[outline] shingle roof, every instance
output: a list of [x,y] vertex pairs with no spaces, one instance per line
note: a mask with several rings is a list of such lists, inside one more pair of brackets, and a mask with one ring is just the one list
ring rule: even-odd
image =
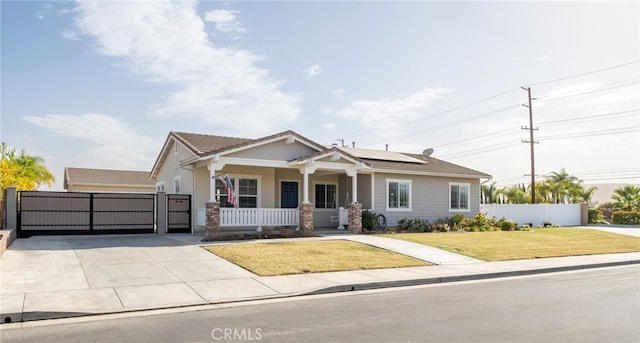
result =
[[64,188],[66,189],[68,184],[112,185],[143,186],[153,186],[156,184],[151,180],[149,178],[149,172],[147,171],[110,170],[104,169],[99,169],[77,168],[67,167],[65,168],[64,181]]
[[[256,139],[178,132],[170,132],[167,142],[173,137],[191,150],[196,156],[201,157],[248,146],[276,138],[292,135],[312,146],[316,147],[318,151],[309,155],[298,157],[299,160],[321,155],[334,149],[356,160],[362,161],[373,169],[381,171],[387,170],[391,172],[403,172],[433,175],[490,178],[492,177],[488,174],[420,154],[399,153],[428,163],[416,163],[359,157],[351,153],[350,149],[341,149],[320,145],[290,130]],[[164,149],[154,165],[154,170],[164,159],[164,154],[168,153]]]
[[370,164],[374,170],[404,171],[425,173],[432,174],[470,176],[484,178],[491,178],[491,175],[468,168],[427,156],[419,154],[403,153],[408,156],[428,162],[426,163],[413,163],[365,159]]
[[201,156],[233,146],[254,141],[253,139],[242,138],[234,137],[220,136],[201,134],[178,132],[171,132],[172,135],[183,144],[191,149],[197,155]]

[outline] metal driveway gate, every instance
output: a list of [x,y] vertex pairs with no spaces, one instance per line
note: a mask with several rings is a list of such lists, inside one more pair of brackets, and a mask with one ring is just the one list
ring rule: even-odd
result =
[[23,191],[19,193],[18,224],[18,237],[28,237],[34,235],[82,234],[155,233],[155,194],[107,193],[48,192],[28,191]]
[[167,224],[167,233],[191,233],[191,195],[185,194],[167,194],[168,209]]

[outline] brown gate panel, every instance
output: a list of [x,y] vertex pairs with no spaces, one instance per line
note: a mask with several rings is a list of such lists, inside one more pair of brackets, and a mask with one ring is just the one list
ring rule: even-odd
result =
[[191,195],[185,194],[167,194],[167,199],[168,203],[167,229],[168,233],[191,233]]
[[42,192],[36,191],[30,192],[24,191],[19,194],[19,206],[18,233],[19,237],[28,237],[34,235],[69,234],[99,234],[122,233],[153,233],[155,229],[155,194],[107,193],[51,192]]
[[155,208],[155,194],[124,194],[93,194],[93,230],[145,230],[153,232],[154,228]]
[[90,194],[58,192],[30,192],[24,191],[20,193],[19,201],[20,221],[20,230],[24,233],[35,233],[41,231],[47,231],[53,233],[57,231],[64,230],[84,231],[89,230],[91,218],[90,207]]

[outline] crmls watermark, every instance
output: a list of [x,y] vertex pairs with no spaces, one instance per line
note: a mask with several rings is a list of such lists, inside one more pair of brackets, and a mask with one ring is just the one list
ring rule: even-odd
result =
[[262,328],[214,328],[211,332],[212,338],[216,341],[258,341],[262,339]]

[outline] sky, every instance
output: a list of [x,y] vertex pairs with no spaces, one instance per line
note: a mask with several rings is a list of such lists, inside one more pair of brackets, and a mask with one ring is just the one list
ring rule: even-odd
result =
[[57,182],[44,190],[62,190],[64,167],[150,170],[170,130],[254,139],[290,129],[320,144],[342,144],[364,148],[416,153],[433,147],[433,157],[491,174],[498,187],[530,182],[530,162],[529,127],[527,87],[531,89],[536,173],[538,180],[562,168],[588,183],[640,183],[640,2],[478,2],[260,1],[1,1],[1,119],[0,139],[12,147],[43,157]]

